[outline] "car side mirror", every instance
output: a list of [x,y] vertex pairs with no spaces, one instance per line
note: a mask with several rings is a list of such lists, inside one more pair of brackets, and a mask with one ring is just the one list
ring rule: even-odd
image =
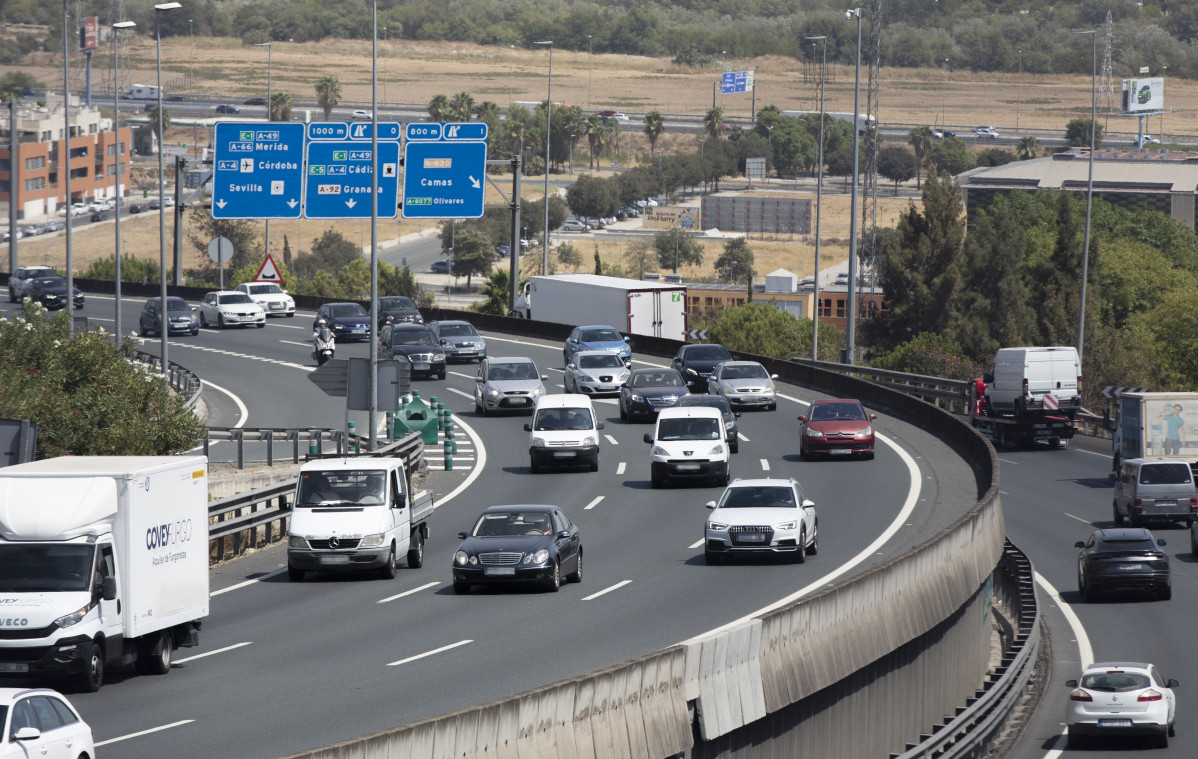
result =
[[705,505],[707,509],[712,510],[716,509],[717,505],[715,501],[708,501]]
[[1157,539],[1157,542],[1156,540],[1158,546],[1162,547],[1166,546],[1166,542],[1165,539]]
[[868,415],[870,419],[873,420],[877,419],[877,415],[872,413]]
[[459,532],[458,531],[457,536],[459,539],[464,540],[468,537],[468,533],[464,532]]
[[777,374],[771,374],[770,377],[771,380],[777,380],[779,377],[779,375]]
[[1083,541],[1076,541],[1074,545],[1075,548],[1081,549],[1085,547],[1085,545]]
[[1065,681],[1066,687],[1075,688],[1078,686],[1078,681],[1074,679],[1070,679]]
[[117,599],[117,590],[116,577],[104,577],[102,583],[102,593],[101,598],[106,601],[111,601]]
[[643,437],[644,442],[648,444],[652,444],[654,442],[654,438],[652,433],[645,433]]
[[734,416],[734,418],[740,418],[741,414],[741,412],[733,412]]
[[815,503],[807,498],[802,501],[802,508],[807,509],[811,509],[815,508]]
[[27,726],[19,729],[13,735],[14,739],[18,741],[31,741],[39,739],[41,735],[40,731],[37,727]]
[[543,374],[539,376],[542,381],[547,381],[549,380],[549,376],[547,374]]
[[603,430],[605,427],[605,423],[601,421],[597,423],[595,428],[598,430]]
[[804,415],[798,415],[797,418],[798,421],[802,422],[806,421],[806,416]]
[[532,427],[530,423],[525,423],[523,426],[524,431],[528,432],[532,432]]
[[562,539],[568,539],[570,536],[570,532],[566,530],[557,532],[557,538]]
[[629,343],[630,341],[630,337],[628,336],[623,336],[623,340],[625,343]]
[[1167,687],[1172,688],[1176,688],[1180,685],[1177,679],[1169,679],[1167,683]]

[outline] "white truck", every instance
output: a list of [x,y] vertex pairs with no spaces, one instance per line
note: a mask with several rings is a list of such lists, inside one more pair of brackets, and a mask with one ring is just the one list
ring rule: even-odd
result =
[[0,675],[23,678],[70,677],[86,692],[99,690],[107,667],[136,665],[145,674],[165,674],[170,670],[174,648],[197,645],[201,620],[209,611],[207,459],[201,456],[67,456],[0,468]]
[[972,426],[1001,448],[1045,442],[1052,447],[1061,447],[1074,436],[1076,429],[1075,417],[1081,408],[1081,376],[1080,363],[1076,349],[1070,346],[1001,348],[996,352],[993,374],[975,380],[970,414]]
[[685,341],[687,328],[686,286],[588,274],[566,274],[530,277],[516,303],[513,316],[574,326],[596,324],[612,326],[623,333]]
[[155,85],[133,84],[119,97],[126,100],[157,100],[159,95],[159,87]]
[[1147,457],[1168,457],[1188,461],[1193,471],[1198,472],[1198,392],[1124,392],[1116,398],[1113,440],[1113,472],[1118,472],[1122,462],[1129,459]]
[[429,535],[427,520],[435,509],[432,493],[426,490],[413,495],[402,458],[354,457],[311,461],[301,466],[292,508],[287,553],[288,575],[291,582],[301,582],[308,571],[337,571],[372,570],[387,580],[395,577],[397,557],[405,555],[408,567],[417,569],[423,565],[425,541]]

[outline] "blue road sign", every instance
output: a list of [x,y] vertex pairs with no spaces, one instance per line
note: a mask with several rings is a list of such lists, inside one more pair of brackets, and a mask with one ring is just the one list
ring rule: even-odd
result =
[[264,219],[271,218],[300,219],[303,185],[304,124],[299,123],[249,122],[219,122],[215,125],[212,218],[217,219]]
[[479,218],[483,215],[488,128],[486,122],[409,124],[406,129],[403,217],[411,219]]
[[[367,122],[314,122],[308,125],[308,141],[306,145],[306,173],[304,179],[304,218],[315,219],[370,218],[372,182],[371,124]],[[393,218],[397,217],[400,124],[396,122],[380,122],[378,142],[378,218]]]
[[722,75],[721,86],[721,93],[728,94],[750,91],[753,89],[754,71],[742,71],[737,72],[727,71]]

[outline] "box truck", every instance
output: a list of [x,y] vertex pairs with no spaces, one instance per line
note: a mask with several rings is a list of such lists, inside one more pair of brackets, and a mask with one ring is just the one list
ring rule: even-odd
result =
[[1116,398],[1113,443],[1112,477],[1118,472],[1123,461],[1145,457],[1166,457],[1186,461],[1198,474],[1198,392],[1123,392]]
[[100,689],[106,668],[136,665],[143,674],[164,674],[170,670],[174,648],[197,645],[200,623],[209,612],[207,461],[203,456],[67,456],[0,468],[0,675],[30,679],[64,677],[73,679],[80,689],[91,692]]
[[513,316],[575,326],[594,324],[609,325],[624,333],[683,341],[687,338],[686,285],[651,282],[590,274],[531,276],[516,301]]

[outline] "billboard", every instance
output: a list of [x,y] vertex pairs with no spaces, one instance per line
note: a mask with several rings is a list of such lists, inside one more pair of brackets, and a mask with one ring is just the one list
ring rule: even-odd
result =
[[1122,110],[1127,113],[1163,111],[1163,77],[1152,78],[1130,79],[1122,80]]
[[661,230],[675,228],[680,228],[688,230],[697,230],[698,209],[691,207],[647,207],[642,208],[642,227],[648,229],[657,229]]
[[753,91],[754,79],[754,70],[746,71],[742,70],[738,72],[728,71],[723,74],[721,80],[721,92],[724,94],[729,94],[741,92],[749,92]]
[[80,27],[80,49],[85,51],[96,49],[97,45],[98,23],[97,17],[89,17],[83,18]]

